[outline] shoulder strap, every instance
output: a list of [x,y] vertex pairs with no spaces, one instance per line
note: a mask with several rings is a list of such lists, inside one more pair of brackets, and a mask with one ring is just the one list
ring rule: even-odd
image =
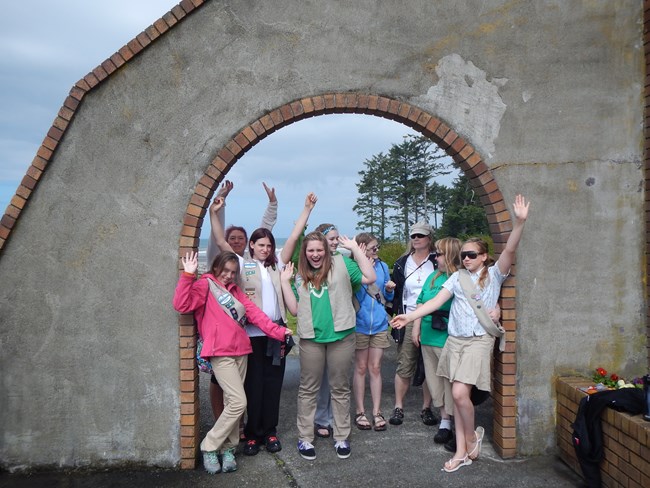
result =
[[464,294],[477,317],[482,327],[491,335],[499,339],[499,349],[501,353],[505,350],[505,329],[500,325],[495,324],[489,316],[480,295],[471,279],[469,272],[462,268],[459,272],[459,282]]
[[225,313],[236,321],[240,326],[244,327],[246,324],[246,311],[244,305],[238,300],[228,291],[220,286],[214,281],[208,278],[209,287],[211,293],[219,305]]

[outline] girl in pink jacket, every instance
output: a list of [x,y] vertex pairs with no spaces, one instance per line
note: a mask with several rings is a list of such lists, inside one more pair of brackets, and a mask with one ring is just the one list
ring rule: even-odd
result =
[[[244,328],[247,322],[258,326],[268,336],[281,341],[291,334],[291,330],[273,323],[257,306],[250,301],[236,283],[239,276],[239,258],[232,252],[221,253],[215,260],[209,273],[204,274],[197,280],[195,274],[198,267],[197,253],[191,252],[181,259],[184,269],[179,279],[173,301],[174,308],[181,313],[194,312],[199,334],[204,340],[200,356],[211,363],[216,378],[224,391],[224,411],[201,443],[204,466],[207,472],[214,474],[221,471],[228,472],[237,470],[234,453],[239,440],[239,419],[246,409],[246,397],[244,389],[248,355],[252,350],[250,340]],[[221,464],[218,455],[220,449],[222,457]]]

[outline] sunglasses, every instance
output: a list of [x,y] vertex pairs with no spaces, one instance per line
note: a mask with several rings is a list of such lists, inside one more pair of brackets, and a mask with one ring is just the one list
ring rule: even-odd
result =
[[462,260],[464,260],[466,258],[472,259],[472,260],[477,258],[480,253],[479,253],[475,251],[464,251],[460,253],[461,259]]
[[410,235],[411,240],[412,239],[419,238],[423,238],[428,237],[428,235],[417,233]]
[[381,246],[379,245],[377,245],[372,247],[366,248],[370,251],[373,252],[377,252],[380,248]]

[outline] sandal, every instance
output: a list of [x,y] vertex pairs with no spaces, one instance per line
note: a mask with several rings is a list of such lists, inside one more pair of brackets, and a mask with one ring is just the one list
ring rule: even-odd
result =
[[[471,465],[472,461],[467,454],[462,458],[453,458],[447,461],[442,469],[443,470],[448,473],[454,472],[461,468],[461,467]],[[454,463],[458,463],[455,466]]]
[[361,430],[369,430],[371,429],[371,425],[364,412],[357,413],[357,414],[355,418],[355,425]]
[[480,426],[475,429],[475,435],[476,439],[474,448],[472,450],[467,456],[472,460],[478,459],[481,451],[482,443],[484,436],[484,428]]
[[373,415],[373,419],[374,429],[376,431],[385,431],[387,427],[386,425],[386,421],[384,417],[381,412],[377,412],[377,413]]
[[331,428],[327,426],[316,424],[315,429],[315,434],[317,437],[324,438],[329,438],[331,435]]

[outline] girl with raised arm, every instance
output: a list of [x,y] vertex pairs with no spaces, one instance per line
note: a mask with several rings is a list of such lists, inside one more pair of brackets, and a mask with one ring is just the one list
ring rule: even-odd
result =
[[372,265],[364,254],[364,250],[355,241],[343,236],[338,237],[340,245],[351,251],[355,261],[336,253],[333,257],[329,251],[327,239],[321,232],[313,232],[304,237],[300,252],[297,275],[295,280],[296,294],[292,290],[290,282],[294,266],[288,264],[282,272],[282,285],[285,301],[289,311],[298,317],[297,326],[301,372],[298,399],[297,424],[299,433],[298,450],[302,457],[310,460],[315,459],[316,453],[313,445],[314,433],[313,429],[317,395],[321,384],[324,369],[327,365],[334,420],[335,451],[339,458],[347,458],[350,454],[350,377],[355,349],[355,313],[352,301],[353,292],[362,284],[374,283],[376,276]]
[[[249,356],[245,388],[247,399],[247,420],[244,430],[246,441],[242,451],[246,455],[257,455],[261,445],[265,445],[268,452],[279,452],[282,448],[277,431],[279,419],[280,399],[286,363],[286,344],[270,339],[256,325],[246,325],[246,331],[251,339],[252,352]],[[267,228],[258,228],[252,233],[248,245],[250,250],[240,260],[242,288],[246,294],[272,321],[282,326],[286,326],[286,315],[281,286],[280,271],[290,260],[297,242],[317,201],[315,193],[309,193],[306,197],[304,207],[281,251],[276,253],[274,236]],[[229,244],[225,237],[219,219],[214,219],[212,230],[217,244],[223,250],[230,250]],[[211,214],[217,214],[224,203],[223,198],[216,198],[210,209]]]
[[[395,328],[402,328],[408,323],[438,310],[446,302],[453,297],[448,326],[449,335],[440,358],[437,373],[452,381],[452,394],[454,401],[454,415],[456,435],[456,454],[442,467],[445,472],[453,472],[477,459],[480,454],[484,432],[482,427],[475,428],[474,407],[469,396],[473,386],[485,391],[491,391],[491,362],[495,339],[481,324],[471,301],[483,303],[485,308],[495,308],[502,284],[509,274],[528,214],[529,204],[522,195],[517,195],[513,207],[513,228],[508,238],[504,249],[495,264],[488,254],[487,244],[479,239],[470,239],[463,244],[461,251],[462,263],[465,269],[457,271],[446,281],[438,294],[411,313],[396,316],[390,324]],[[466,271],[477,292],[467,297],[460,282],[460,273]]]
[[[237,284],[239,273],[239,258],[235,253],[223,252],[214,260],[210,273],[205,273],[198,280],[194,277],[198,267],[197,253],[191,252],[182,257],[184,271],[179,278],[173,301],[174,308],[181,313],[194,312],[199,334],[203,339],[201,357],[210,361],[215,376],[224,393],[224,410],[201,443],[204,467],[209,474],[235,471],[237,467],[234,454],[239,440],[239,420],[247,406],[244,388],[248,356],[252,351],[251,342],[244,328],[247,321],[260,327],[269,337],[281,341],[291,334],[291,330],[273,323],[246,295]],[[217,455],[221,449],[222,462]]]

